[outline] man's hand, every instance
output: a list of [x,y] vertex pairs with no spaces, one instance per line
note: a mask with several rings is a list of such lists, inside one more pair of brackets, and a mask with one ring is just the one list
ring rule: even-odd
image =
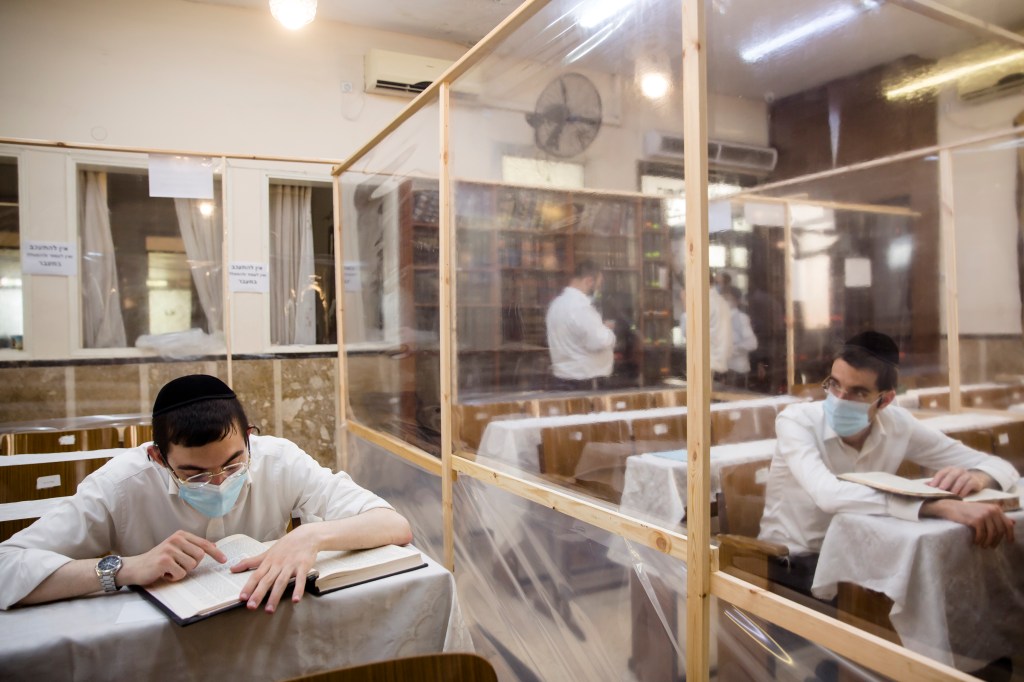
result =
[[995,485],[994,481],[988,474],[974,470],[968,470],[958,467],[947,467],[938,471],[926,484],[950,492],[957,496],[962,497]]
[[204,556],[208,555],[221,564],[228,560],[213,542],[182,530],[179,530],[145,554],[123,558],[123,566],[117,577],[117,584],[122,585],[149,585],[161,578],[172,582],[181,580],[200,563]]
[[269,592],[266,608],[267,613],[273,613],[290,581],[294,579],[292,602],[297,602],[303,597],[306,576],[313,566],[320,547],[315,528],[318,524],[310,524],[301,526],[286,534],[264,553],[241,561],[230,569],[234,573],[255,569],[240,594],[240,599],[247,602],[247,608],[256,609]]
[[990,548],[998,546],[1004,537],[1009,542],[1013,542],[1015,521],[1007,516],[997,505],[984,503],[973,503],[950,499],[940,499],[926,502],[921,507],[920,516],[925,517],[943,518],[971,527],[973,532],[974,543],[983,547]]

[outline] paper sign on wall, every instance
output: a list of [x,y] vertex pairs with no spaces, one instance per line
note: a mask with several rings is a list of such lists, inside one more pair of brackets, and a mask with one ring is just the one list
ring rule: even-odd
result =
[[346,292],[357,292],[361,291],[361,263],[358,261],[349,261],[344,263],[344,288]]
[[211,158],[150,154],[149,159],[149,192],[151,197],[214,199],[213,164]]
[[732,221],[732,204],[728,201],[716,201],[708,203],[708,231],[711,233],[727,231],[731,230],[733,226]]
[[774,226],[785,226],[785,208],[782,204],[768,203],[755,203],[751,202],[744,205],[744,213],[746,221],[751,225]]
[[231,292],[269,293],[269,273],[268,264],[262,263],[229,262],[229,288]]
[[845,286],[848,288],[865,288],[870,287],[872,282],[871,263],[870,259],[864,258],[845,258]]
[[77,243],[26,241],[21,249],[22,271],[27,274],[65,276],[74,276],[77,272]]

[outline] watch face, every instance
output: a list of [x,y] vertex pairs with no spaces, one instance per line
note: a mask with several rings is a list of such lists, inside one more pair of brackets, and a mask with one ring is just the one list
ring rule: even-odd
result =
[[109,572],[117,571],[121,565],[121,557],[112,555],[101,558],[97,566],[98,571]]

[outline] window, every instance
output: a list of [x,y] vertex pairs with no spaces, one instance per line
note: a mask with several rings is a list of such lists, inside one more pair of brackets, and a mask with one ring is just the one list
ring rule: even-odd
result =
[[23,305],[20,257],[19,219],[18,170],[16,158],[0,157],[0,348],[21,348],[23,336]]
[[333,195],[330,184],[287,184],[283,181],[273,181],[270,186],[270,269],[271,343],[278,345],[332,344],[337,342],[335,287]]
[[[215,336],[222,330],[222,233],[219,201],[149,197],[148,174],[143,168],[81,168],[78,175],[79,223],[81,266],[83,344],[84,348],[155,347],[166,349],[166,345],[154,346],[152,336],[197,329],[204,335]],[[214,197],[219,197],[219,181],[215,181]]]

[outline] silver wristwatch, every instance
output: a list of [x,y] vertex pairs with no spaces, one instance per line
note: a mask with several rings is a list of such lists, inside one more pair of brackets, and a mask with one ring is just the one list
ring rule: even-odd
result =
[[121,557],[116,555],[109,555],[100,559],[96,566],[96,573],[105,592],[115,592],[119,589],[116,584],[116,576],[123,564]]

